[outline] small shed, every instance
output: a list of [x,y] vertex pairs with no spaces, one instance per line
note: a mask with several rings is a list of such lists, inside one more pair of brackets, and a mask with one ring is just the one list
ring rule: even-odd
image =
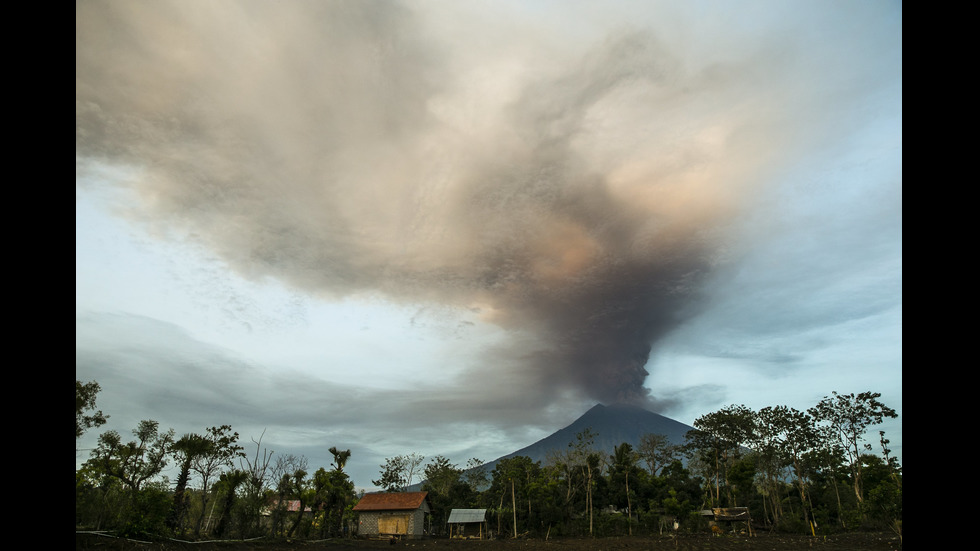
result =
[[749,515],[749,511],[747,507],[731,507],[727,508],[713,508],[712,511],[715,521],[743,521],[747,522],[751,520]]
[[488,535],[486,516],[486,509],[452,509],[447,523],[449,528],[449,534],[451,538],[485,539]]
[[414,538],[423,537],[426,517],[431,511],[427,498],[427,492],[398,492],[386,493],[382,492],[365,494],[353,508],[353,511],[359,514],[358,533],[362,536],[392,536]]
[[754,535],[752,529],[751,522],[751,518],[747,507],[729,507],[727,508],[714,508],[702,511],[702,515],[712,519],[709,523],[713,526],[717,526],[720,522],[730,523],[741,522],[745,522],[747,530],[750,535]]

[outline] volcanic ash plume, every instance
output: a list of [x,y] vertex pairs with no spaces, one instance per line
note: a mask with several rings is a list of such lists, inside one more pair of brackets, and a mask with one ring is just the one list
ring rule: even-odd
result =
[[[86,2],[76,5],[76,151],[79,167],[102,163],[134,168],[138,177],[125,183],[143,199],[137,216],[151,224],[185,228],[247,277],[269,276],[321,295],[382,294],[393,300],[479,308],[487,321],[514,330],[516,344],[485,364],[508,366],[528,384],[576,392],[605,401],[645,398],[646,363],[652,346],[696,303],[699,283],[723,254],[722,232],[777,151],[789,151],[789,105],[749,91],[748,80],[768,79],[773,96],[793,78],[763,64],[683,62],[650,31],[616,32],[573,49],[558,49],[548,32],[506,35],[492,21],[469,29],[470,20],[447,24],[421,8],[401,9],[395,3],[341,2]],[[461,33],[473,38],[465,43],[448,43]]]

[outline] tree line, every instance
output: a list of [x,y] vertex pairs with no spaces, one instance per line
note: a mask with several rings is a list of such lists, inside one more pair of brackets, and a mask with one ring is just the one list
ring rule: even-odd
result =
[[[489,529],[498,537],[608,536],[708,530],[708,518],[701,512],[718,507],[746,507],[756,527],[814,535],[861,529],[891,529],[901,536],[902,506],[902,469],[880,430],[877,449],[864,442],[871,428],[898,414],[878,400],[879,393],[839,394],[835,392],[804,412],[780,405],[756,410],[735,404],[697,418],[682,444],[672,443],[663,435],[645,434],[636,447],[624,441],[609,453],[593,445],[597,436],[589,428],[543,462],[520,456],[499,460],[491,469],[474,457],[461,467],[440,454],[427,459],[416,452],[386,458],[373,484],[385,491],[404,491],[420,481],[431,508],[427,529],[431,536],[445,535],[451,509],[487,509]],[[350,450],[330,448],[334,462],[312,472],[305,457],[273,454],[254,439],[254,452],[247,453],[230,425],[211,427],[198,434],[175,435],[173,430],[162,431],[156,421],[141,421],[127,443],[115,430],[102,433],[88,460],[76,472],[76,527],[131,535],[188,538],[248,538],[261,536],[318,539],[355,536],[357,518],[352,509],[360,497],[344,469],[351,457]],[[108,418],[95,407],[98,383],[76,381],[76,439]],[[170,462],[178,468],[176,482],[160,475]]]

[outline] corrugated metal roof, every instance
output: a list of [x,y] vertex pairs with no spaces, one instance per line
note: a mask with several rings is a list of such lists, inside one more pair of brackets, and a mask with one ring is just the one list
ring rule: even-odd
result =
[[354,511],[402,510],[410,510],[419,509],[427,496],[427,492],[401,492],[383,493],[366,493],[353,508]]
[[485,521],[486,509],[453,509],[451,512],[447,523],[464,523],[481,522]]

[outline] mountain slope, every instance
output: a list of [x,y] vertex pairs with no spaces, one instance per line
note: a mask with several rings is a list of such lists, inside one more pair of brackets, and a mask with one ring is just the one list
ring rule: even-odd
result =
[[683,444],[685,435],[692,427],[637,406],[622,404],[605,405],[597,404],[571,424],[541,440],[487,464],[488,470],[492,470],[498,460],[518,456],[526,456],[545,465],[553,452],[563,452],[569,449],[569,443],[574,443],[578,434],[589,428],[594,437],[593,445],[595,449],[611,455],[615,447],[625,442],[631,444],[635,450],[644,434],[664,434],[673,444]]
[[[646,434],[664,434],[671,443],[680,445],[685,442],[684,436],[692,427],[669,418],[634,405],[622,404],[609,405],[597,404],[571,424],[528,446],[484,464],[481,468],[489,475],[493,470],[499,461],[518,456],[527,456],[533,461],[539,461],[543,465],[547,464],[554,453],[561,453],[569,450],[569,445],[574,443],[578,434],[589,428],[593,436],[593,448],[608,455],[612,454],[615,447],[625,442],[637,449],[641,439]],[[407,491],[417,491],[421,489],[423,481],[407,487]]]

